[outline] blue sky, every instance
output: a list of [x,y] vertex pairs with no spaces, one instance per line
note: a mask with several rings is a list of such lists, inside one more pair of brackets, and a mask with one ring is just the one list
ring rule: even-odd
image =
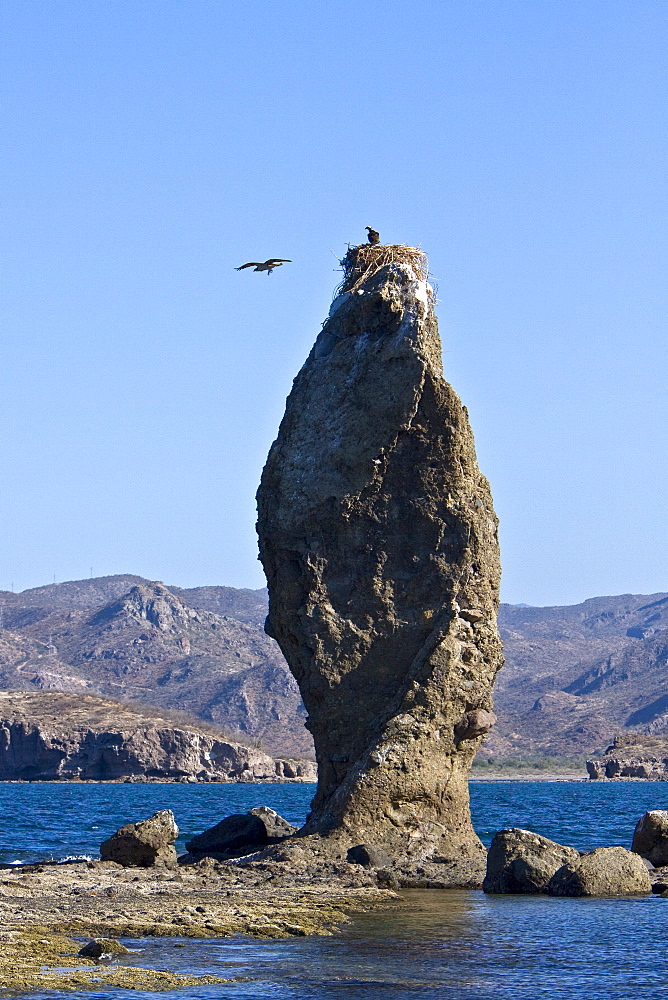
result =
[[[127,571],[183,586],[210,584],[257,587],[264,583],[256,557],[254,493],[293,378],[309,351],[338,282],[337,259],[373,225],[385,242],[419,243],[428,254],[435,279],[446,375],[469,408],[482,470],[489,477],[501,522],[505,601],[535,604],[573,603],[598,594],[668,590],[668,457],[666,309],[668,4],[651,0],[412,0],[330,0],[329,4],[287,0],[111,0],[5,0],[0,10],[3,106],[0,385],[0,590]],[[271,255],[294,259],[270,276],[233,270],[238,263]]]

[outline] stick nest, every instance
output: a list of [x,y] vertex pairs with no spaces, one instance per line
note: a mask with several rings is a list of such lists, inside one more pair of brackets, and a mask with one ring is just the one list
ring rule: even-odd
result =
[[[343,279],[335,292],[335,297],[346,292],[354,291],[365,281],[386,265],[396,263],[407,264],[412,270],[416,280],[428,282],[429,268],[427,256],[420,248],[401,245],[362,244],[349,247],[347,253],[340,262],[344,275]],[[434,292],[430,290],[430,299],[434,302]]]

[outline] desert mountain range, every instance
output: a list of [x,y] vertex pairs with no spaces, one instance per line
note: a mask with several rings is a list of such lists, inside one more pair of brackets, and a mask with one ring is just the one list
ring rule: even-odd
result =
[[[176,588],[128,574],[44,586],[20,593],[0,592],[0,689],[11,691],[59,691],[99,696],[158,710],[174,710],[213,724],[232,738],[241,735],[259,740],[269,753],[304,757],[313,751],[299,692],[275,641],[265,635],[266,591],[220,587]],[[658,734],[668,731],[668,593],[594,598],[575,606],[547,608],[501,605],[499,621],[507,661],[494,687],[498,722],[481,753],[488,759],[540,756],[574,757],[601,752],[621,730]]]

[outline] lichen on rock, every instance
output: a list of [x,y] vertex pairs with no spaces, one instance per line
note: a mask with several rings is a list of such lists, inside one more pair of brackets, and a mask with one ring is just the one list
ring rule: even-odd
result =
[[438,329],[429,288],[407,260],[382,267],[335,301],[329,316],[293,386],[277,438],[270,451],[258,493],[260,555],[268,580],[270,602],[266,631],[278,641],[301,690],[318,759],[318,789],[303,833],[381,846],[395,857],[462,856],[483,850],[471,824],[467,782],[470,763],[493,721],[491,688],[503,658],[496,622],[500,570],[496,519],[488,482],[478,469],[467,411],[444,378]]

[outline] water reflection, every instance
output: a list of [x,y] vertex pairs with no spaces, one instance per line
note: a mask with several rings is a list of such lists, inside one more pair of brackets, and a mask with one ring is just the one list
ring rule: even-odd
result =
[[[258,943],[244,938],[186,943],[184,948],[175,948],[172,941],[157,940],[141,942],[144,951],[133,962],[181,971],[246,977],[248,982],[179,992],[180,1000],[229,996],[231,1000],[301,1000],[339,998],[405,1000],[420,996],[444,1000],[536,1000],[540,998],[578,1000],[625,1000],[631,998],[668,998],[668,964],[665,953],[663,928],[668,915],[668,901],[656,898],[597,900],[552,899],[545,897],[488,897],[478,892],[406,890],[398,903],[358,916],[339,936]],[[116,1000],[137,1000],[138,993],[114,992]]]

